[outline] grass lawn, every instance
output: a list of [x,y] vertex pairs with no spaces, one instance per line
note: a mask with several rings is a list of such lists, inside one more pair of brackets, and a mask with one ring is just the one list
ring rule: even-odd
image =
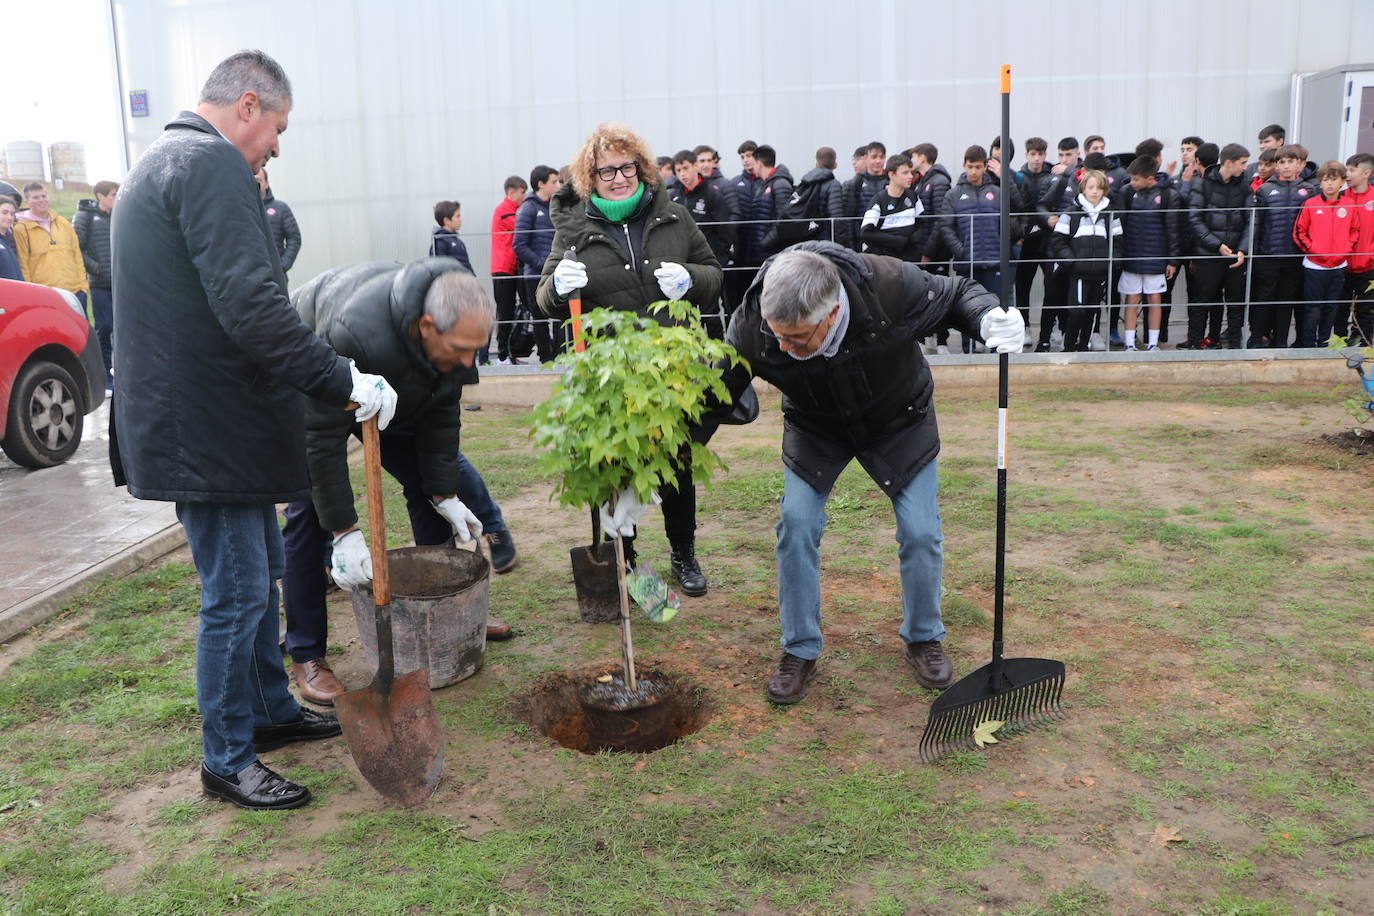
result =
[[[447,738],[445,777],[432,801],[416,811],[388,808],[358,776],[340,739],[265,754],[266,762],[312,787],[316,801],[296,813],[244,813],[198,795],[199,727],[192,680],[197,584],[186,553],[126,579],[99,582],[48,628],[0,650],[0,913],[176,914],[231,913],[685,914],[728,913],[1267,916],[1374,913],[1374,530],[1369,523],[1374,464],[1319,440],[1346,423],[1329,389],[1012,390],[1007,655],[1058,658],[1067,664],[1066,718],[1056,726],[923,766],[916,749],[933,693],[917,686],[901,656],[899,590],[890,505],[855,464],[832,493],[823,552],[826,643],[819,677],[798,707],[772,709],[762,692],[778,653],[772,533],[781,486],[778,408],[716,440],[731,470],[700,496],[699,554],[713,587],[666,625],[635,620],[640,658],[699,687],[715,711],[702,731],[650,756],[585,755],[559,747],[520,718],[521,699],[542,675],[618,658],[616,628],[579,623],[566,550],[589,539],[586,513],[549,504],[550,481],[535,477],[525,412],[492,408],[464,415],[464,448],[500,500],[522,556],[518,568],[492,582],[491,609],[518,629],[515,641],[490,646],[481,672],[434,695]],[[960,675],[987,661],[991,632],[996,392],[952,391],[938,398],[948,646]],[[331,596],[331,658],[350,687],[368,681],[348,597]],[[652,515],[642,529],[640,556],[667,567],[662,522]],[[393,547],[408,542],[404,508],[394,492],[387,509]]]

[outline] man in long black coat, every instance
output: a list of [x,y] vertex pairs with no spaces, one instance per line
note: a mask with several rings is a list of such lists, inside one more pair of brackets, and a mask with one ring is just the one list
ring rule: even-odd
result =
[[115,346],[120,358],[112,421],[114,475],[136,498],[174,501],[202,583],[195,685],[203,726],[202,786],[206,794],[252,809],[295,808],[309,801],[310,792],[262,765],[256,754],[296,741],[338,735],[337,718],[303,710],[291,695],[279,648],[277,579],[282,575],[283,547],[274,504],[308,497],[303,394],[340,406],[356,401],[360,419],[375,415],[384,427],[395,407],[395,393],[380,376],[362,375],[307,328],[292,307],[253,173],[278,154],[291,106],[291,85],[278,64],[260,51],[242,51],[225,60],[209,76],[195,112],[182,112],[134,166],[122,187],[114,217]]

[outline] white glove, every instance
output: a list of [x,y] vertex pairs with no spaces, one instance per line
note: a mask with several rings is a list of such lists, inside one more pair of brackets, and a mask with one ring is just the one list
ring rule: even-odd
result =
[[633,489],[627,488],[620,491],[615,502],[613,514],[609,502],[601,504],[600,517],[603,529],[609,535],[619,534],[623,537],[633,537],[638,523],[652,506],[659,504],[661,500],[657,493],[653,493],[650,504],[640,503]]
[[553,274],[554,285],[556,293],[561,297],[566,297],[575,290],[584,288],[588,281],[585,264],[565,256],[557,265]]
[[1025,323],[1019,309],[1014,307],[1009,309],[995,308],[985,314],[980,324],[980,335],[990,351],[995,350],[999,353],[1018,353],[1022,351],[1024,341]]
[[350,591],[354,588],[371,582],[373,577],[372,562],[367,543],[361,531],[353,529],[334,538],[331,562],[331,574],[334,581],[340,588]]
[[460,542],[474,541],[482,535],[483,526],[475,515],[456,497],[450,496],[434,504],[436,511],[447,520],[453,530],[455,538]]
[[680,264],[664,261],[658,269],[653,272],[665,297],[671,300],[680,300],[693,283],[688,271]]
[[355,412],[355,418],[359,423],[377,415],[379,431],[385,429],[395,414],[397,403],[397,394],[382,376],[363,373],[350,361],[353,384],[350,400],[359,405]]

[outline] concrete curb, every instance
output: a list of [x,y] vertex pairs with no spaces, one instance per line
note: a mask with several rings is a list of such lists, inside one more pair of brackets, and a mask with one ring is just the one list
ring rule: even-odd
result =
[[104,576],[121,576],[129,574],[185,544],[184,531],[179,523],[175,523],[137,544],[131,546],[101,562],[77,572],[62,582],[20,603],[0,612],[0,643],[8,642],[28,629],[55,617],[68,602],[94,579]]

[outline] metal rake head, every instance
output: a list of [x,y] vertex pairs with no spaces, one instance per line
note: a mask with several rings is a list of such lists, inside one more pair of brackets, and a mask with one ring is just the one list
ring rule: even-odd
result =
[[1004,722],[997,735],[1014,735],[1063,717],[1061,700],[1065,679],[1065,668],[1062,662],[1047,659],[1019,658],[999,660],[979,668],[946,690],[932,704],[919,749],[922,762],[931,762],[955,750],[975,748],[974,729],[988,720]]

